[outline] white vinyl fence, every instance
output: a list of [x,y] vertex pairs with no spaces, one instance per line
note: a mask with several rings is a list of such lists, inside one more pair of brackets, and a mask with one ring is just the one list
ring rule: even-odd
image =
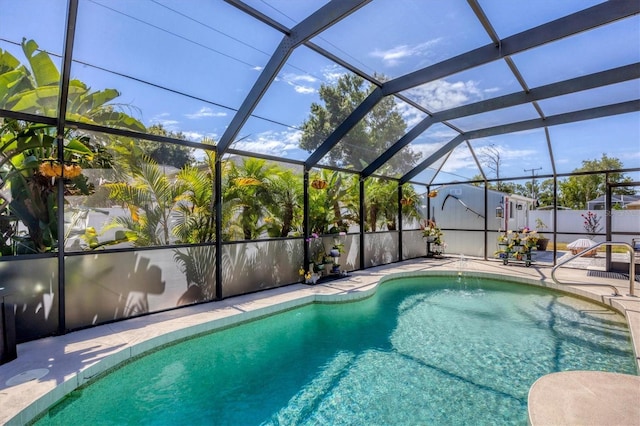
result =
[[[611,213],[613,241],[618,241],[631,243],[631,238],[640,238],[640,210],[613,210]],[[589,210],[561,210],[557,212],[557,225],[556,230],[558,234],[558,242],[563,243],[567,243],[574,240],[578,237],[574,235],[561,235],[565,233],[582,233],[586,236],[588,236],[585,226],[585,220],[582,215],[586,216]],[[528,226],[532,229],[536,229],[540,232],[549,234],[549,237],[554,230],[553,211],[539,210],[531,210],[529,213],[529,219]],[[606,229],[606,211],[602,210],[590,210],[599,220],[600,234],[604,234]],[[547,225],[547,229],[542,229],[536,228],[536,219],[540,218],[545,225]],[[614,235],[621,232],[636,234],[632,236],[626,235]],[[604,240],[604,236],[599,236],[594,239],[599,242]]]

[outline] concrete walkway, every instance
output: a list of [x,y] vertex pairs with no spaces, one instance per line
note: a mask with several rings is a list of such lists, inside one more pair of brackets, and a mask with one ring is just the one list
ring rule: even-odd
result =
[[[412,275],[417,273],[455,275],[461,271],[472,276],[506,277],[510,280],[563,290],[604,304],[624,314],[628,322],[636,355],[640,354],[640,298],[627,296],[629,289],[629,281],[588,277],[585,270],[565,268],[559,271],[558,277],[562,282],[613,284],[623,296],[613,297],[610,287],[596,286],[592,287],[556,286],[550,279],[551,268],[547,266],[502,265],[500,261],[484,261],[467,258],[447,257],[443,259],[417,259],[355,272],[350,277],[315,286],[299,284],[171,311],[141,317],[18,345],[18,358],[0,367],[0,424],[26,424],[73,390],[123,362],[171,342],[315,301],[335,301],[354,300],[365,297],[375,292],[378,283],[392,275]],[[613,400],[628,392],[625,382],[613,383],[616,391],[588,402],[603,412],[609,412]],[[552,389],[563,390],[564,385],[551,385],[552,390],[532,401],[529,406],[530,412],[552,403],[556,395]],[[631,410],[623,414],[630,424],[640,424],[640,419],[634,417],[636,412]],[[584,380],[597,388],[599,380],[585,376]],[[549,423],[578,424],[579,417],[575,421]]]

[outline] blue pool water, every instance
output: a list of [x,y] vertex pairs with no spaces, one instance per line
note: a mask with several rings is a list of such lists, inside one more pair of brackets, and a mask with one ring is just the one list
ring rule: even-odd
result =
[[582,369],[637,374],[628,329],[622,316],[592,303],[536,287],[472,278],[423,277],[398,279],[383,285],[373,297],[358,302],[339,304],[314,304],[167,347],[128,364],[71,395],[49,411],[37,424],[92,425],[112,424],[321,425],[391,425],[430,424],[440,425],[527,424],[527,389],[542,375],[558,371]]

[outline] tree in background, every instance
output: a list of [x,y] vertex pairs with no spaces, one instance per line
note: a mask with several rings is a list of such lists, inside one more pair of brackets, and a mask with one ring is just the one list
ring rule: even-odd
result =
[[553,206],[554,197],[553,196],[553,190],[554,186],[553,183],[553,179],[545,179],[540,183],[540,187],[537,190],[539,206]]
[[[397,109],[394,96],[387,96],[381,100],[363,120],[359,121],[327,155],[328,164],[341,167],[355,167],[362,170],[406,133],[406,123]],[[368,86],[363,78],[353,75],[342,75],[334,85],[322,85],[319,90],[319,95],[324,105],[313,102],[309,118],[302,125],[303,133],[300,143],[301,148],[311,152],[318,148],[327,138],[371,92],[372,88]],[[408,149],[404,149],[388,163],[392,173],[397,174],[418,163],[419,155]]]
[[[605,173],[593,173],[577,176],[571,176],[564,180],[558,180],[558,205],[576,209],[585,209],[588,201],[598,198],[606,193]],[[540,206],[553,206],[553,179],[544,179],[539,185],[537,181],[527,181],[523,184],[518,184],[511,182],[498,182],[498,184],[488,183],[487,188],[497,190],[510,194],[528,196],[532,193],[536,193]],[[601,159],[584,160],[581,167],[574,169],[572,173],[584,173],[608,170],[618,170],[623,168],[623,163],[618,159],[602,154]],[[484,159],[489,169],[495,172],[498,179],[501,162],[501,156],[499,150],[494,147],[487,147],[487,154]],[[632,182],[631,178],[619,172],[609,172],[609,183],[623,183]],[[613,194],[624,195],[634,195],[634,189],[627,187],[617,187],[613,189]],[[471,180],[482,180],[482,175],[476,175]]]
[[500,168],[502,165],[502,154],[499,148],[492,144],[488,146],[483,147],[480,156],[484,165],[490,170],[492,171],[495,176],[498,180],[496,184],[496,190],[501,191],[510,192],[503,188],[504,184],[500,182]]
[[[139,142],[146,155],[161,165],[168,165],[180,169],[187,165],[193,164],[195,160],[192,149],[188,147],[169,143],[153,143],[143,140]],[[148,127],[148,133],[172,138],[182,140],[186,140],[186,136],[181,132],[175,132],[168,130],[161,124],[155,124]]]
[[[587,202],[605,194],[607,182],[604,173],[595,173],[578,176],[571,176],[563,181],[559,181],[559,191],[561,194],[561,203],[563,206],[575,209],[586,209]],[[591,172],[609,170],[618,170],[623,168],[623,164],[619,159],[610,157],[603,153],[601,159],[585,160],[582,163],[582,167],[574,169],[572,173]],[[626,176],[622,173],[612,171],[609,175],[609,183],[620,183],[631,182],[631,178]],[[614,188],[613,193],[618,194],[630,195],[635,194],[631,188],[620,187]]]

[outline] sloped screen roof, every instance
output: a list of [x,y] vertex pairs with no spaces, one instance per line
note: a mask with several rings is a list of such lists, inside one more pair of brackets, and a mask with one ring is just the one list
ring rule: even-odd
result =
[[[505,178],[524,177],[531,169],[542,175],[566,174],[603,153],[621,160],[625,169],[640,169],[640,4],[635,1],[543,1],[431,0],[340,0],[330,1],[250,0],[206,1],[151,0],[142,3],[123,0],[20,1],[0,0],[0,48],[21,59],[23,39],[35,41],[63,71],[61,82],[77,79],[96,89],[113,88],[119,91],[118,104],[147,126],[158,124],[173,132],[181,132],[192,144],[213,139],[222,155],[230,150],[303,163],[309,168],[323,165],[396,178],[403,182],[431,183],[466,180],[488,173],[477,158],[488,147],[499,147],[505,162],[500,174]],[[357,90],[351,94],[330,90],[347,81]],[[314,111],[323,110],[333,114],[314,124]],[[56,108],[27,113],[56,118]],[[340,114],[331,113],[330,102],[340,103]],[[385,111],[394,111],[393,120],[382,121]],[[5,116],[23,112],[9,109],[0,111]]]

